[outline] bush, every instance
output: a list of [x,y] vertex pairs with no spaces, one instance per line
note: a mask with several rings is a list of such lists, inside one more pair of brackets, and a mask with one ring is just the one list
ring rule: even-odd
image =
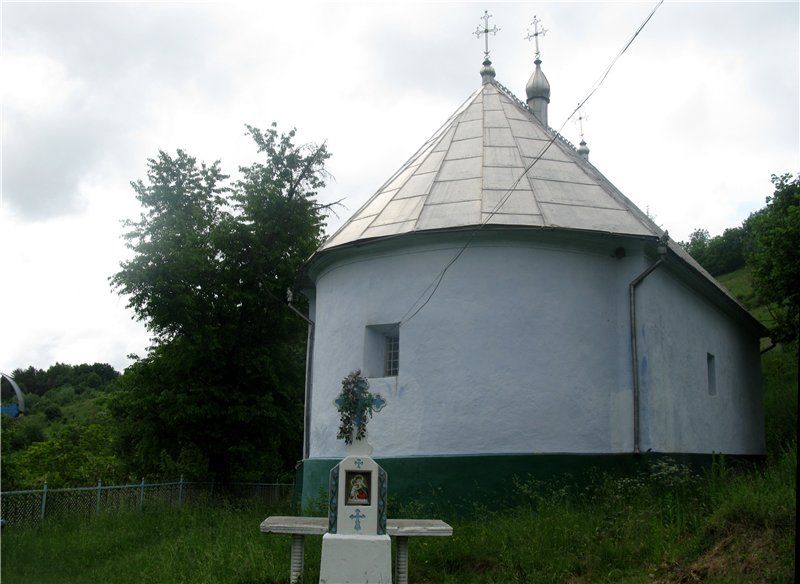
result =
[[44,414],[46,419],[50,422],[64,418],[63,417],[63,413],[60,407],[54,404],[50,404],[44,408]]

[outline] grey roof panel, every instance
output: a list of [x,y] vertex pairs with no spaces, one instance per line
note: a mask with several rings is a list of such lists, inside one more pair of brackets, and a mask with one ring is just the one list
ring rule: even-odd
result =
[[606,193],[600,186],[548,180],[532,179],[530,184],[536,194],[537,200],[541,202],[555,203],[563,205],[571,205],[613,209],[623,209],[620,203]]
[[532,158],[540,157],[544,159],[557,160],[568,162],[575,162],[574,157],[569,156],[565,153],[554,143],[551,144],[549,140],[542,140],[517,137],[516,144],[518,144],[520,152],[523,157]]
[[483,104],[485,113],[487,111],[497,110],[502,111],[502,103],[500,98],[500,94],[496,91],[488,90],[484,98]]
[[412,198],[398,199],[392,200],[370,225],[375,226],[404,221],[409,221],[417,219],[426,197],[424,195]]
[[482,169],[482,156],[453,160],[445,160],[442,164],[437,177],[437,181],[442,181],[455,180],[480,177]]
[[483,194],[482,181],[482,177],[475,177],[457,180],[439,181],[434,184],[430,194],[426,203],[433,204],[474,200],[481,200]]
[[374,216],[381,212],[398,191],[396,190],[386,190],[381,192],[368,203],[360,213],[360,217],[365,217]]
[[623,209],[608,209],[592,207],[586,207],[568,204],[556,204],[539,201],[540,206],[544,214],[548,219],[548,226],[596,231],[621,234],[646,235],[652,235],[651,231],[639,222],[631,213]]
[[446,157],[447,160],[451,160],[465,158],[480,157],[483,152],[483,141],[481,137],[474,138],[456,141],[452,143]]
[[417,226],[417,230],[430,229],[438,229],[451,227],[454,219],[458,220],[459,224],[463,226],[476,225],[480,222],[481,212],[481,201],[471,201],[431,205],[426,205],[421,214]]
[[528,172],[528,177],[535,179],[555,180],[585,184],[597,184],[597,181],[585,173],[576,163],[550,160],[543,157],[534,163],[534,159],[525,158],[525,166],[533,164]]
[[550,137],[543,127],[533,124],[529,121],[512,119],[508,121],[513,135],[517,138],[527,138],[548,141]]
[[436,173],[432,171],[427,173],[417,173],[410,177],[396,195],[395,200],[404,198],[421,196],[428,194],[429,191],[435,177]]
[[457,127],[453,139],[456,140],[461,140],[469,138],[477,138],[482,136],[482,124],[481,120],[460,122]]
[[542,215],[520,214],[499,213],[493,214],[485,212],[482,215],[482,221],[487,224],[526,226],[543,227],[545,224]]
[[522,168],[525,164],[516,147],[487,146],[483,149],[484,157],[484,164],[488,166],[505,166]]
[[529,190],[512,191],[510,194],[507,190],[485,190],[483,200],[483,212],[493,212],[505,214],[517,214],[540,215],[541,213],[534,197],[534,193]]
[[481,120],[483,116],[483,107],[481,103],[472,103],[466,110],[460,119],[463,121],[468,121]]
[[515,147],[516,143],[512,134],[510,128],[487,128],[484,135],[484,144],[488,146]]
[[501,189],[530,190],[531,186],[525,177],[523,168],[509,167],[488,167],[484,167],[483,184],[484,189]]
[[448,151],[437,151],[431,152],[419,168],[420,173],[436,172]]
[[503,111],[488,110],[484,112],[483,123],[485,128],[494,127],[501,127],[505,128],[509,127],[509,121]]
[[482,196],[482,179],[479,177],[459,180],[436,182],[433,186],[430,194],[427,201],[432,204],[473,200],[480,200]]
[[382,225],[375,225],[371,226],[365,230],[361,237],[363,238],[382,237],[407,232],[411,229],[413,229],[416,219],[408,221]]

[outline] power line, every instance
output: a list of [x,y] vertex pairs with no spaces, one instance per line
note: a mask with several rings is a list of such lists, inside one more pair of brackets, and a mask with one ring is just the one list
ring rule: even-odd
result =
[[[398,326],[403,326],[418,314],[430,301],[438,289],[445,275],[449,269],[461,256],[471,243],[478,231],[484,227],[499,211],[511,195],[519,183],[550,148],[566,125],[594,94],[603,83],[618,60],[629,48],[665,0],[659,0],[652,10],[607,67],[590,88],[588,92],[564,121],[545,146],[540,152],[523,171],[512,184],[504,195],[484,220],[475,228],[471,232],[467,240],[455,255],[444,267],[438,275],[412,305],[401,319]],[[430,290],[431,290],[424,302],[414,311],[414,308],[426,294]]]

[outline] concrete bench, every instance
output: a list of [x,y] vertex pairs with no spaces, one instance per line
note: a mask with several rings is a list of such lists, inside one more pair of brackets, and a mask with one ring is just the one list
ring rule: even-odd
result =
[[[328,518],[321,517],[272,516],[261,522],[260,532],[292,535],[290,578],[292,584],[299,582],[303,572],[304,558],[304,536],[309,535],[324,535],[328,528]],[[451,526],[440,520],[392,519],[387,519],[387,534],[395,539],[396,545],[395,570],[395,584],[408,584],[408,537],[447,537],[452,536],[453,531]]]

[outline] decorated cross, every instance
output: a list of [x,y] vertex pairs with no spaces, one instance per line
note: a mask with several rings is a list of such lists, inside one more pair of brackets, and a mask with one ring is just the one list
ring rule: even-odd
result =
[[349,515],[349,518],[354,520],[354,531],[361,531],[361,520],[367,516],[361,513],[360,509],[356,509],[355,513]]
[[548,30],[543,28],[540,31],[539,26],[541,20],[535,15],[530,25],[532,25],[535,32],[531,33],[529,29],[527,36],[524,38],[527,40],[533,39],[535,43],[535,58],[538,59],[540,58],[540,54],[538,38],[545,35]]
[[492,16],[487,10],[481,18],[484,22],[484,26],[482,28],[479,24],[473,33],[479,40],[481,35],[485,35],[485,58],[488,58],[489,52],[488,37],[489,33],[496,35],[496,33],[501,29],[494,25],[490,30],[489,25],[489,20]]
[[359,440],[364,438],[366,434],[366,426],[368,419],[372,417],[373,413],[381,411],[386,404],[386,400],[379,394],[372,394],[369,390],[369,383],[361,374],[360,369],[349,374],[342,382],[342,391],[334,402],[340,414],[341,421],[337,436],[340,439],[344,439],[346,444],[352,444],[354,440]]

